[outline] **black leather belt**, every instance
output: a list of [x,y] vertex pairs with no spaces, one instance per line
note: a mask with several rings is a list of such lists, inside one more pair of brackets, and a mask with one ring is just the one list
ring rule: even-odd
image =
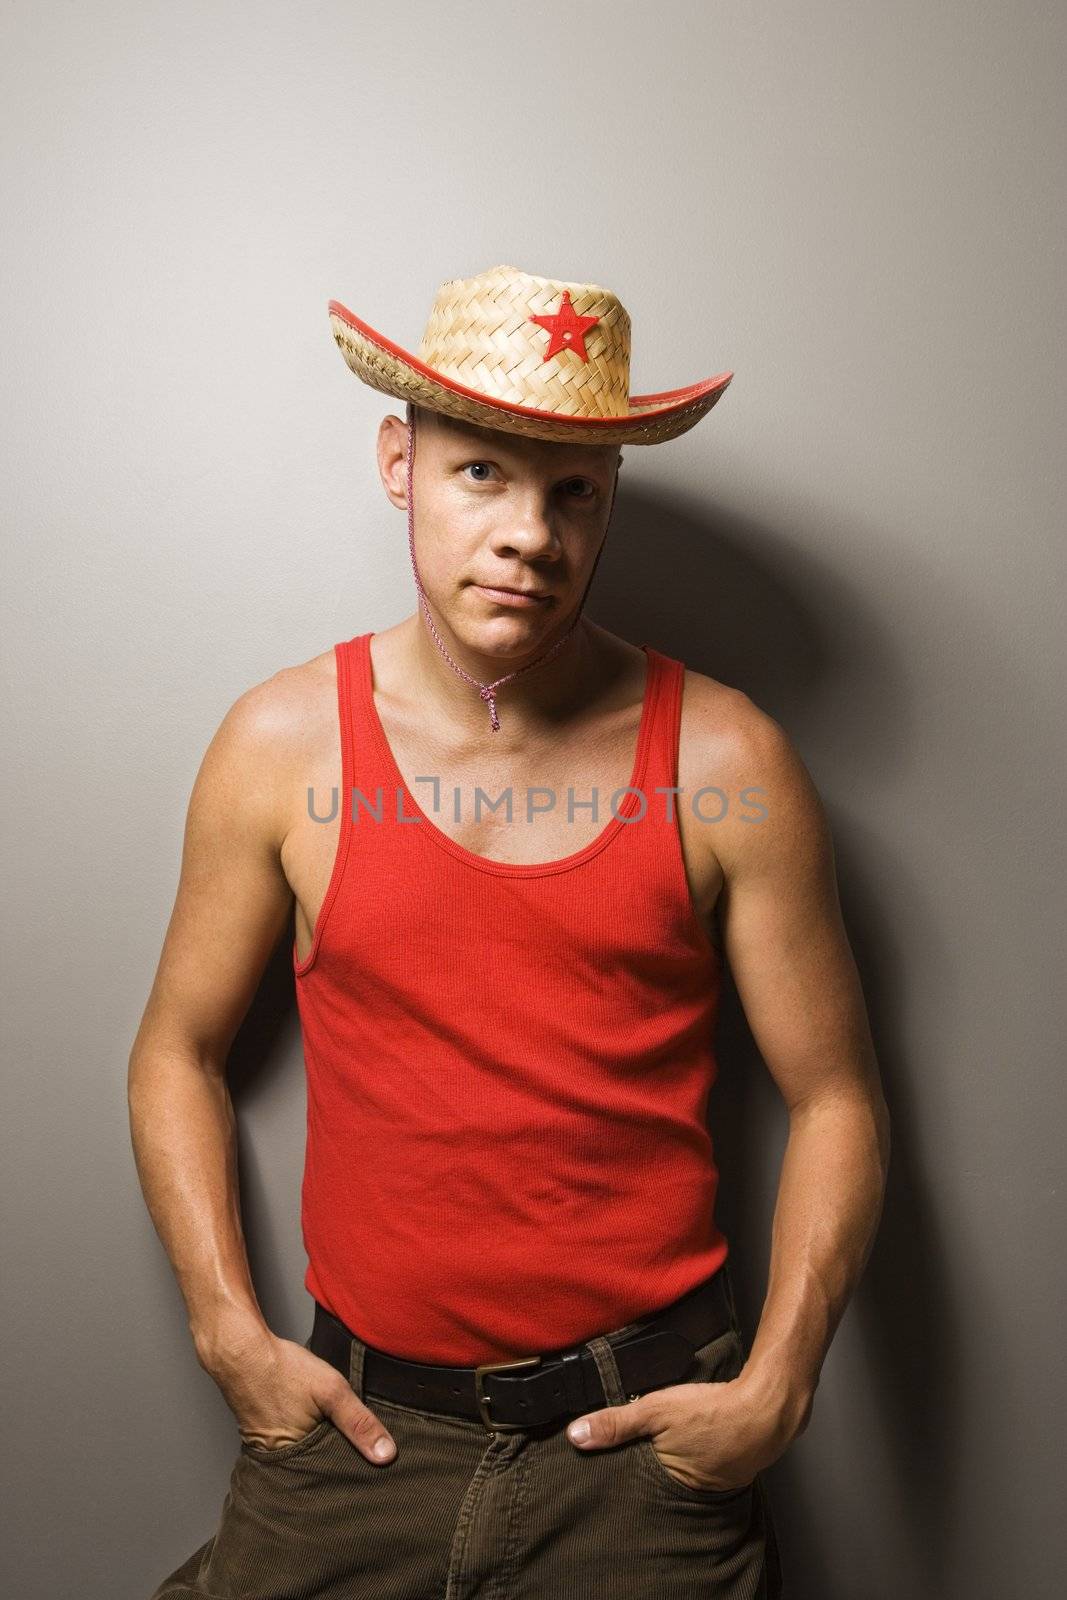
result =
[[[372,1395],[408,1406],[481,1420],[490,1431],[503,1432],[535,1427],[598,1408],[607,1403],[596,1362],[586,1342],[550,1353],[471,1367],[425,1364],[398,1358],[365,1344],[362,1389],[369,1402]],[[724,1268],[664,1309],[628,1324],[626,1333],[608,1335],[625,1392],[632,1399],[642,1392],[685,1380],[696,1350],[734,1325],[733,1304]],[[316,1301],[312,1334],[306,1347],[332,1365],[349,1380],[352,1334],[341,1321]]]

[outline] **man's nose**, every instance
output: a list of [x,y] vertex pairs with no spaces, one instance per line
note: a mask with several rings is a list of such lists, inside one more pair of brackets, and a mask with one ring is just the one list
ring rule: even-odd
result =
[[514,502],[509,506],[508,513],[494,533],[493,546],[498,553],[513,550],[527,559],[559,553],[560,543],[554,526],[551,508],[541,496],[531,496]]

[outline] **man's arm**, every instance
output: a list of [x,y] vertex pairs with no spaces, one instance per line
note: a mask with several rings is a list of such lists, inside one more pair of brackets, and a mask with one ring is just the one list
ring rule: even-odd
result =
[[189,802],[177,896],[148,1002],[129,1058],[128,1099],[134,1155],[146,1203],[178,1279],[199,1360],[210,1367],[218,1349],[266,1332],[266,1325],[253,1288],[240,1218],[234,1111],[224,1071],[229,1049],[287,919],[292,897],[280,864],[275,733],[269,684],[244,694],[230,709],[206,751]]
[[822,805],[807,770],[780,727],[739,691],[699,681],[689,703],[687,749],[695,753],[690,773],[732,796],[759,785],[766,817],[750,822],[732,808],[696,845],[723,873],[717,908],[724,950],[753,1036],[789,1110],[789,1131],[774,1216],[768,1292],[749,1356],[737,1378],[716,1383],[678,1383],[590,1413],[568,1426],[567,1435],[580,1448],[602,1449],[645,1434],[668,1472],[692,1486],[729,1491],[749,1485],[807,1425],[826,1352],[872,1246],[881,1213],[890,1146],[889,1123],[859,979],[841,917],[831,841]]
[[756,823],[731,822],[714,840],[725,880],[718,907],[726,957],[754,1040],[788,1107],[789,1127],[773,1221],[768,1287],[762,1314],[742,1377],[745,1386],[778,1420],[785,1443],[807,1426],[825,1355],[871,1250],[881,1216],[890,1150],[890,1127],[862,990],[840,911],[832,841],[822,804],[806,767],[777,723],[746,701],[745,732],[738,745],[736,775],[741,788],[757,774],[768,816]]
[[291,671],[247,692],[232,706],[210,744],[194,784],[188,812],[178,892],[150,997],[129,1059],[128,1102],[136,1165],[149,1211],[179,1282],[198,1359],[223,1392],[245,1440],[270,1450],[301,1439],[326,1416],[367,1459],[381,1465],[397,1453],[392,1436],[333,1366],[297,1343],[275,1337],[265,1321],[253,1287],[240,1216],[234,1112],[225,1073],[229,1048],[287,919],[293,896],[280,862],[286,829],[285,796],[294,792],[293,766],[303,758],[301,738],[313,715]]

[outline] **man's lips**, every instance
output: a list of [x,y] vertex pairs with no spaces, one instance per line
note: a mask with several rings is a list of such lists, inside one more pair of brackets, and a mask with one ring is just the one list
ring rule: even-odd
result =
[[530,605],[541,604],[551,598],[550,591],[532,590],[522,590],[486,584],[476,584],[480,591],[492,599],[497,599],[502,603],[509,603],[521,605]]

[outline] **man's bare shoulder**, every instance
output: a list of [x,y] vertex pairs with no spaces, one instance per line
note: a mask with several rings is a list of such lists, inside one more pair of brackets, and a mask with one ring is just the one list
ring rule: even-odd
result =
[[299,739],[308,722],[325,712],[335,716],[336,663],[332,648],[302,662],[280,667],[268,678],[246,690],[235,703],[252,732],[264,741],[282,744],[291,739]]
[[229,706],[217,734],[243,753],[273,762],[284,762],[291,756],[297,757],[318,742],[323,721],[335,721],[336,671],[334,653],[331,649],[300,663],[281,667],[268,677],[244,690]]
[[209,743],[197,777],[196,792],[217,802],[225,801],[261,832],[267,832],[279,844],[292,822],[294,773],[312,771],[337,746],[336,675],[334,652],[330,649],[301,663],[282,667],[268,677],[244,690],[231,703]]
[[[716,830],[716,848],[721,857],[739,850],[787,845],[801,835],[824,831],[823,807],[809,772],[792,738],[781,724],[744,691],[687,667],[685,672],[679,757],[679,781],[685,795],[708,785],[722,792],[730,808]],[[757,817],[764,827],[752,826]]]
[[762,751],[771,756],[775,742],[788,739],[782,727],[744,691],[687,666],[684,675],[682,711],[682,741],[701,765],[720,760],[743,760]]

